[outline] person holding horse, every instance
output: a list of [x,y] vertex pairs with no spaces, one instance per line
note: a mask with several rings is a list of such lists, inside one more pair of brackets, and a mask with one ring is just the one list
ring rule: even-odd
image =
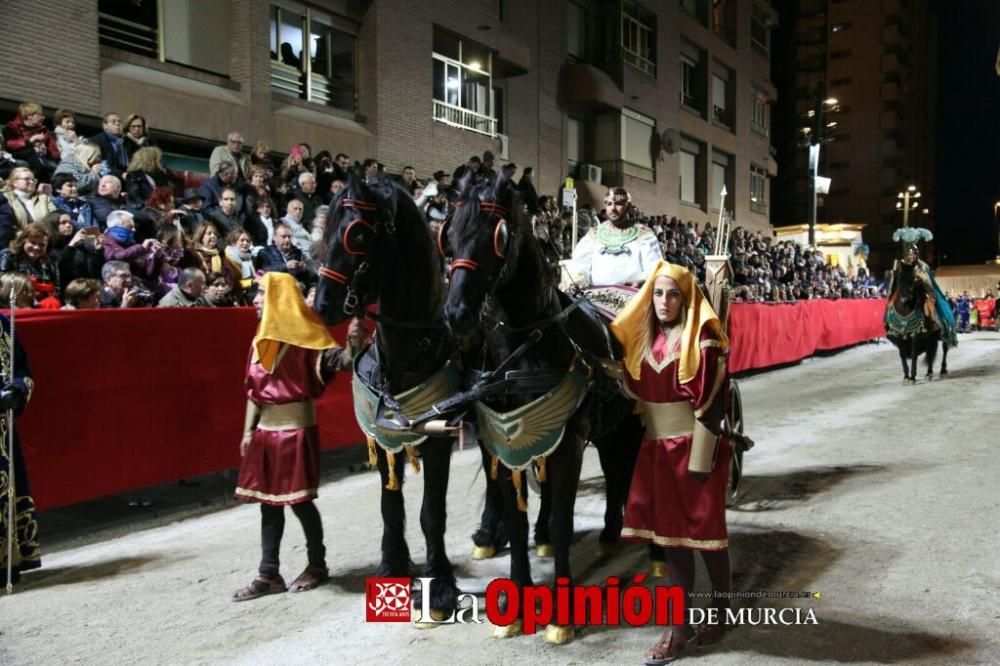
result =
[[639,222],[638,213],[627,190],[622,187],[612,187],[605,196],[604,203],[607,220],[595,226],[577,243],[567,269],[569,279],[580,289],[600,285],[627,285],[637,286],[663,256],[656,234],[647,226]]
[[[272,272],[263,277],[253,302],[260,320],[252,345],[245,383],[248,399],[244,432],[240,447],[242,458],[235,495],[238,500],[261,503],[262,553],[258,577],[232,595],[232,601],[243,601],[289,590],[293,592],[310,590],[328,580],[321,518],[314,503],[319,483],[319,440],[313,401],[321,395],[336,370],[350,369],[352,355],[338,346],[321,320],[306,304],[295,278],[288,274]],[[279,555],[284,526],[284,505],[290,505],[305,531],[308,566],[288,589],[279,572]],[[363,325],[355,318],[347,330],[351,352],[360,348],[365,335]]]
[[[684,588],[688,609],[695,578],[694,550],[701,552],[714,592],[712,607],[727,609],[731,578],[725,509],[731,446],[723,430],[729,380],[726,361],[729,340],[717,315],[698,286],[693,272],[660,260],[638,292],[610,325],[625,351],[623,376],[628,391],[639,399],[645,428],[626,506],[622,536],[664,547],[670,584]],[[721,624],[704,624],[694,628],[686,624],[668,626],[662,637],[646,655],[646,664],[661,665],[680,657],[690,647],[720,641],[727,627]]]

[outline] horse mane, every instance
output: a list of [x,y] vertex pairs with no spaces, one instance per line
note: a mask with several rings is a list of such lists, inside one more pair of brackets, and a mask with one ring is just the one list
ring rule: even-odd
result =
[[[513,280],[517,275],[528,276],[534,284],[541,284],[540,294],[547,295],[547,289],[551,284],[551,278],[546,268],[544,260],[535,240],[530,218],[524,210],[521,193],[505,173],[496,176],[481,178],[474,182],[463,182],[461,189],[461,205],[454,214],[453,221],[460,233],[458,238],[460,242],[470,241],[477,232],[477,222],[481,202],[494,202],[507,208],[506,219],[511,240],[506,261],[509,278]],[[530,269],[521,271],[524,263],[530,264]]]

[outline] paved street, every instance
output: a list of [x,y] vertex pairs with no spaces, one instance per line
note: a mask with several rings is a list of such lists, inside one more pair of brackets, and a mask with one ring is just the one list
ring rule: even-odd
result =
[[[791,367],[740,379],[748,432],[759,445],[746,456],[745,495],[728,516],[737,590],[819,590],[821,599],[759,601],[760,606],[813,608],[818,626],[742,626],[715,648],[696,653],[684,663],[997,663],[1000,616],[1000,511],[997,408],[1000,403],[1000,334],[966,334],[950,357],[948,379],[904,387],[895,349],[888,344],[863,346]],[[95,503],[115,516],[103,522],[72,511],[56,512],[41,522],[44,569],[27,575],[14,597],[0,599],[0,664],[100,663],[555,664],[636,664],[661,632],[657,627],[631,628],[591,627],[567,647],[548,646],[537,634],[503,641],[491,639],[489,624],[448,626],[423,631],[404,625],[364,623],[364,583],[377,564],[380,533],[377,475],[338,469],[328,472],[318,505],[324,519],[332,583],[311,593],[277,595],[242,604],[229,603],[229,595],[252,578],[259,553],[259,509],[221,501],[220,490],[174,488],[186,505],[155,518],[145,509],[121,509],[122,499]],[[468,449],[453,456],[448,545],[463,591],[482,593],[490,579],[506,575],[506,559],[472,562],[470,538],[481,504],[479,454]],[[629,577],[646,566],[644,547],[631,546],[610,562],[598,562],[594,553],[603,510],[603,487],[595,450],[588,450],[577,508],[577,542],[572,559],[581,583],[599,583],[610,575]],[[407,533],[414,559],[421,563],[424,551],[417,518],[423,477],[409,474],[405,490],[410,518]],[[305,563],[301,529],[289,513],[283,554],[283,573],[290,581]],[[551,560],[532,559],[537,581],[551,576]]]

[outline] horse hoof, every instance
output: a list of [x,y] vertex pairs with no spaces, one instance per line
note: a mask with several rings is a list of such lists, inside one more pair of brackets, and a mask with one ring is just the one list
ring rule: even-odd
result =
[[550,544],[538,544],[536,547],[536,555],[541,558],[550,558],[554,557],[554,547]]
[[656,578],[665,578],[668,573],[667,563],[665,561],[657,560],[651,560],[650,575]]
[[614,556],[620,551],[620,543],[613,543],[599,542],[598,545],[597,554],[599,558],[609,558]]
[[440,624],[449,619],[450,614],[443,610],[439,609],[431,609],[430,613],[431,621],[424,621],[421,616],[421,620],[413,620],[411,623],[414,628],[422,630],[432,629],[442,625]]
[[570,643],[574,638],[574,627],[554,624],[548,624],[543,632],[543,639],[550,644],[559,645],[564,645]]
[[492,546],[475,546],[472,553],[472,560],[484,560],[493,558],[496,554],[496,549]]
[[517,619],[509,625],[505,626],[494,626],[492,636],[495,638],[501,639],[510,638],[522,635],[523,631],[523,624],[521,619]]

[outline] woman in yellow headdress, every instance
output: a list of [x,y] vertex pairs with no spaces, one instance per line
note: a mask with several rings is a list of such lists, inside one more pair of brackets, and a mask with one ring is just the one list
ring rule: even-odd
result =
[[[664,547],[670,583],[690,592],[693,587],[695,570],[693,550],[701,550],[715,592],[728,593],[731,589],[725,507],[730,451],[728,440],[722,433],[729,383],[727,368],[728,339],[717,316],[697,284],[694,275],[685,268],[660,261],[642,287],[610,326],[625,348],[625,381],[628,388],[640,401],[645,429],[625,511],[623,536]],[[688,646],[719,641],[725,628],[720,625],[701,625],[695,630],[686,624],[667,628],[661,640],[646,654],[646,664],[665,664],[681,655]],[[714,598],[713,605],[724,609],[729,601],[723,596]]]
[[[321,519],[314,503],[319,481],[319,441],[313,401],[321,395],[336,370],[349,369],[352,355],[338,346],[321,320],[305,303],[298,282],[289,274],[273,272],[265,274],[254,302],[260,321],[252,346],[245,384],[248,400],[244,433],[240,448],[242,458],[235,495],[239,500],[261,503],[262,557],[257,578],[233,595],[232,601],[243,601],[278,592],[310,590],[328,579]],[[287,589],[279,571],[279,555],[284,526],[284,505],[289,505],[301,523],[306,536],[308,566]],[[354,351],[362,344],[365,334],[363,326],[355,318],[348,329],[348,339]]]

